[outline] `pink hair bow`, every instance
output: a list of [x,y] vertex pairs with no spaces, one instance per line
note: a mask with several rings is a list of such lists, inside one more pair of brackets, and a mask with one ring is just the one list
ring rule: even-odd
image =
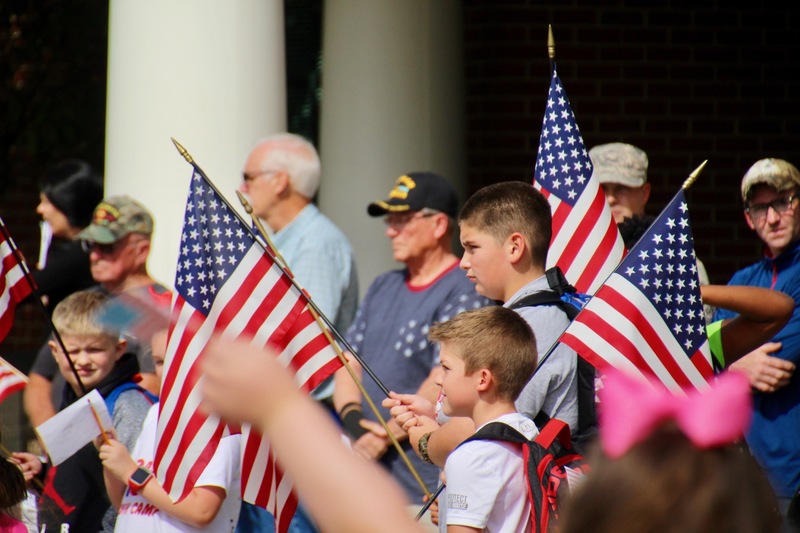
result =
[[752,415],[752,399],[747,378],[742,374],[735,372],[725,372],[717,377],[708,390],[700,392],[696,390],[686,391],[686,396],[677,396],[668,390],[660,383],[651,378],[646,382],[614,370],[605,376],[603,389],[599,390],[600,400],[600,440],[604,451],[612,458],[620,457],[632,446],[641,441],[665,421],[673,420],[684,434],[698,447],[705,448],[731,443],[743,435],[749,426]]

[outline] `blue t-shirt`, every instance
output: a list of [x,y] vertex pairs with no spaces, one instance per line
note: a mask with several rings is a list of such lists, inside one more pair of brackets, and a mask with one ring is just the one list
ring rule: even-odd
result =
[[[773,393],[754,392],[754,418],[747,436],[747,442],[754,456],[766,471],[779,498],[792,498],[800,487],[800,376],[796,372],[787,386]],[[800,240],[788,248],[776,258],[766,257],[757,263],[736,272],[728,285],[744,285],[771,288],[785,293],[800,303]],[[800,364],[800,309],[796,305],[792,315],[786,326],[770,340],[783,343],[781,349],[772,355]],[[715,320],[731,318],[737,314],[720,308],[715,315]]]
[[[426,339],[431,324],[447,321],[460,312],[488,305],[491,301],[477,294],[474,287],[456,263],[433,282],[423,287],[411,287],[407,282],[407,270],[389,271],[378,276],[369,288],[346,335],[348,342],[374,373],[389,390],[401,393],[415,393],[439,362],[438,349]],[[391,446],[380,461],[404,488],[412,502],[420,503],[423,492],[396,450]],[[402,447],[430,491],[438,486],[439,468],[421,461],[406,440]],[[391,419],[388,410],[380,406],[385,395],[372,378],[365,373],[363,380],[364,388],[381,412],[385,420]],[[364,417],[373,420],[377,419],[371,409],[364,408]]]

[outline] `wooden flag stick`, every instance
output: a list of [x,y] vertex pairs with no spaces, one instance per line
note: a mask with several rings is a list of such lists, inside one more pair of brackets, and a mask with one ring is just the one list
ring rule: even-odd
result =
[[[366,391],[339,345],[333,337],[329,329],[317,312],[314,306],[308,305],[309,310],[333,349],[364,397],[371,409],[386,432],[388,437],[415,479],[422,489],[426,496],[430,497],[430,493],[423,481],[394,435],[372,399]],[[252,207],[241,192],[236,191],[239,199],[245,209],[251,216],[252,220],[274,255],[276,260],[280,262],[286,273],[291,277],[293,276],[284,259],[275,247],[258,217],[253,214]],[[310,296],[305,290],[300,288],[309,303],[311,300]],[[366,365],[359,359],[359,362],[362,366]]]
[[106,444],[111,444],[109,439],[103,426],[99,416],[90,399],[86,399],[94,416],[96,422],[100,430],[103,439]]

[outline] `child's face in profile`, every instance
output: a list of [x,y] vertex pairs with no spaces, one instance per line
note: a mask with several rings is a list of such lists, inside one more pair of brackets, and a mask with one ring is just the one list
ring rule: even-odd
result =
[[[119,358],[124,354],[126,344],[124,340],[116,340],[107,336],[98,335],[74,336],[64,335],[62,339],[82,383],[87,391],[96,388],[104,378],[110,374]],[[58,364],[60,372],[76,393],[80,393],[80,387],[66,356],[56,341],[50,341],[51,350]]]
[[489,234],[465,223],[460,224],[460,242],[464,249],[460,265],[462,269],[466,271],[468,279],[474,283],[478,293],[490,299],[504,301],[511,296],[504,293],[504,281],[506,277],[503,270],[504,264],[504,247],[500,244]]
[[153,334],[151,341],[151,349],[153,362],[156,375],[160,383],[163,383],[163,373],[165,356],[167,345],[167,330],[160,330]]
[[454,348],[443,342],[440,346],[440,359],[443,372],[438,375],[435,382],[441,389],[442,412],[449,416],[464,416],[471,417],[473,413],[473,408],[476,404],[478,399],[476,384],[476,372],[465,376],[465,364],[463,359],[456,354]]

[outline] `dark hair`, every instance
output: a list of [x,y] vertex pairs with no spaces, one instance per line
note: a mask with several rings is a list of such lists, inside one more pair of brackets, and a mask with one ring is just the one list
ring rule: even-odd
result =
[[57,209],[63,213],[71,225],[77,228],[83,228],[89,225],[94,210],[103,198],[103,179],[88,162],[77,159],[70,159],[61,162],[50,169],[39,181],[39,189]]
[[458,223],[469,225],[492,236],[499,243],[503,243],[513,232],[519,232],[527,239],[534,264],[545,266],[552,230],[551,210],[547,199],[530,184],[517,181],[509,181],[488,185],[475,192],[464,205],[458,217]]
[[645,214],[643,215],[635,215],[631,217],[626,217],[618,225],[619,230],[625,246],[629,250],[634,246],[656,218],[655,216]]
[[23,474],[18,465],[12,463],[4,458],[0,458],[0,514],[5,514],[10,513],[13,517],[13,508],[26,499],[27,495],[26,483]]

